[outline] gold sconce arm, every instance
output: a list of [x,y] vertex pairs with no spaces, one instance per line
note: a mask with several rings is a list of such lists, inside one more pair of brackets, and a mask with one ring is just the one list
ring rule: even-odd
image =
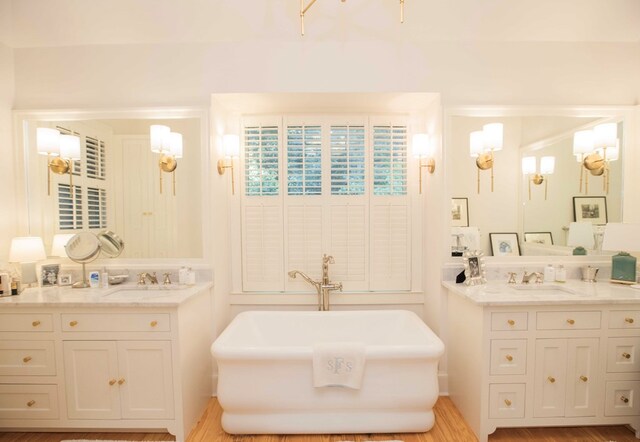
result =
[[231,179],[232,195],[236,194],[235,193],[235,188],[234,169],[233,158],[229,158],[225,159],[219,159],[217,163],[217,168],[219,175],[223,175],[225,173],[226,169],[230,169],[231,175]]
[[176,182],[175,171],[177,167],[177,160],[173,156],[167,155],[162,155],[159,161],[159,170],[160,168],[159,179],[160,193],[163,194],[163,184],[162,173],[164,172],[172,174],[172,184],[173,196],[177,195],[176,194]]
[[428,173],[433,174],[435,171],[436,164],[434,158],[420,158],[419,167],[419,193],[422,194],[422,185],[423,181],[422,174],[422,169],[425,168],[427,169]]
[[59,157],[55,157],[51,158],[50,155],[47,155],[47,195],[50,196],[51,194],[51,171],[59,175],[70,174],[70,187],[73,186],[72,175],[73,170],[72,165],[72,161],[63,159]]

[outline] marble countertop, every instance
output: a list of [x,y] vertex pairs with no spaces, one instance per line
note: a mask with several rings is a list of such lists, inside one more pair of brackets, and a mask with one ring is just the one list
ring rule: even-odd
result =
[[616,284],[604,281],[593,283],[585,282],[578,280],[569,280],[564,283],[549,283],[539,284],[531,283],[527,285],[520,284],[510,285],[505,282],[491,281],[484,285],[468,286],[450,281],[444,281],[442,285],[454,293],[478,305],[489,306],[530,305],[561,305],[600,304],[623,304],[640,303],[640,289],[621,284]]
[[7,297],[0,297],[0,309],[15,307],[90,307],[94,306],[109,307],[176,307],[203,290],[207,290],[213,286],[213,282],[203,282],[190,286],[182,286],[175,284],[168,287],[160,285],[154,286],[139,286],[132,284],[113,285],[108,288],[90,288],[74,289],[70,287],[50,287],[25,289],[20,295]]

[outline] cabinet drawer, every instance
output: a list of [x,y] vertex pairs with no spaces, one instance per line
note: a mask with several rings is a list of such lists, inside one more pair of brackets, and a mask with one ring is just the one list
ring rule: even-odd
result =
[[640,328],[640,311],[610,311],[609,329],[636,329]]
[[133,314],[129,313],[117,314],[83,314],[61,314],[63,332],[94,332],[98,331],[127,332],[163,332],[170,331],[170,315],[166,313],[156,313]]
[[527,312],[495,312],[491,314],[491,331],[497,331],[522,330],[527,330]]
[[618,338],[609,338],[607,342],[607,371],[614,373],[623,373],[640,372],[640,353],[639,355],[640,338],[636,337],[620,337]]
[[54,341],[0,341],[0,375],[56,375]]
[[601,312],[597,311],[578,312],[564,311],[559,312],[537,312],[536,327],[539,330],[568,330],[591,329],[596,329],[600,328],[601,316]]
[[621,416],[640,415],[640,403],[636,397],[640,392],[640,381],[611,381],[606,383],[605,402],[605,416]]
[[32,331],[53,331],[53,320],[51,314],[0,314],[0,332],[17,331],[17,332]]
[[58,419],[58,406],[57,385],[17,385],[0,385],[0,421],[3,419]]
[[525,384],[490,384],[489,389],[489,418],[524,418],[525,392]]
[[491,340],[491,348],[490,371],[490,375],[518,375],[526,373],[526,342],[525,338],[520,340]]

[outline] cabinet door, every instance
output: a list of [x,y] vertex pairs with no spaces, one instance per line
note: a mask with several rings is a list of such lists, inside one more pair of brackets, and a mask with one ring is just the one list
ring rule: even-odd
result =
[[599,342],[598,338],[587,338],[583,339],[567,339],[567,382],[566,411],[565,416],[569,417],[588,416],[595,416],[596,409],[595,405],[596,401],[595,396],[596,390],[598,363],[597,359]]
[[119,419],[121,414],[118,379],[117,354],[116,343],[108,341],[65,341],[63,344],[68,415],[69,419]]
[[567,345],[566,339],[538,339],[536,342],[536,353],[534,387],[534,417],[553,417],[564,416],[565,408]]
[[122,416],[126,419],[164,419],[173,417],[173,392],[171,342],[165,341],[119,341],[118,346],[118,355],[119,373],[124,381],[120,387],[122,410]]

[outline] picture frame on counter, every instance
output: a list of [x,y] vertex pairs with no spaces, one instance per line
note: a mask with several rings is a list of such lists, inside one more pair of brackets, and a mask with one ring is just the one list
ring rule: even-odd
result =
[[58,277],[60,269],[60,264],[50,264],[48,265],[43,265],[41,268],[41,286],[43,287],[52,286],[56,286],[58,283]]
[[478,285],[487,283],[485,274],[486,276],[484,261],[484,255],[482,251],[476,250],[468,250],[463,253],[463,258],[465,281],[464,280],[465,285]]
[[61,286],[68,286],[72,284],[72,276],[69,272],[64,274],[59,274],[58,279],[58,285]]

